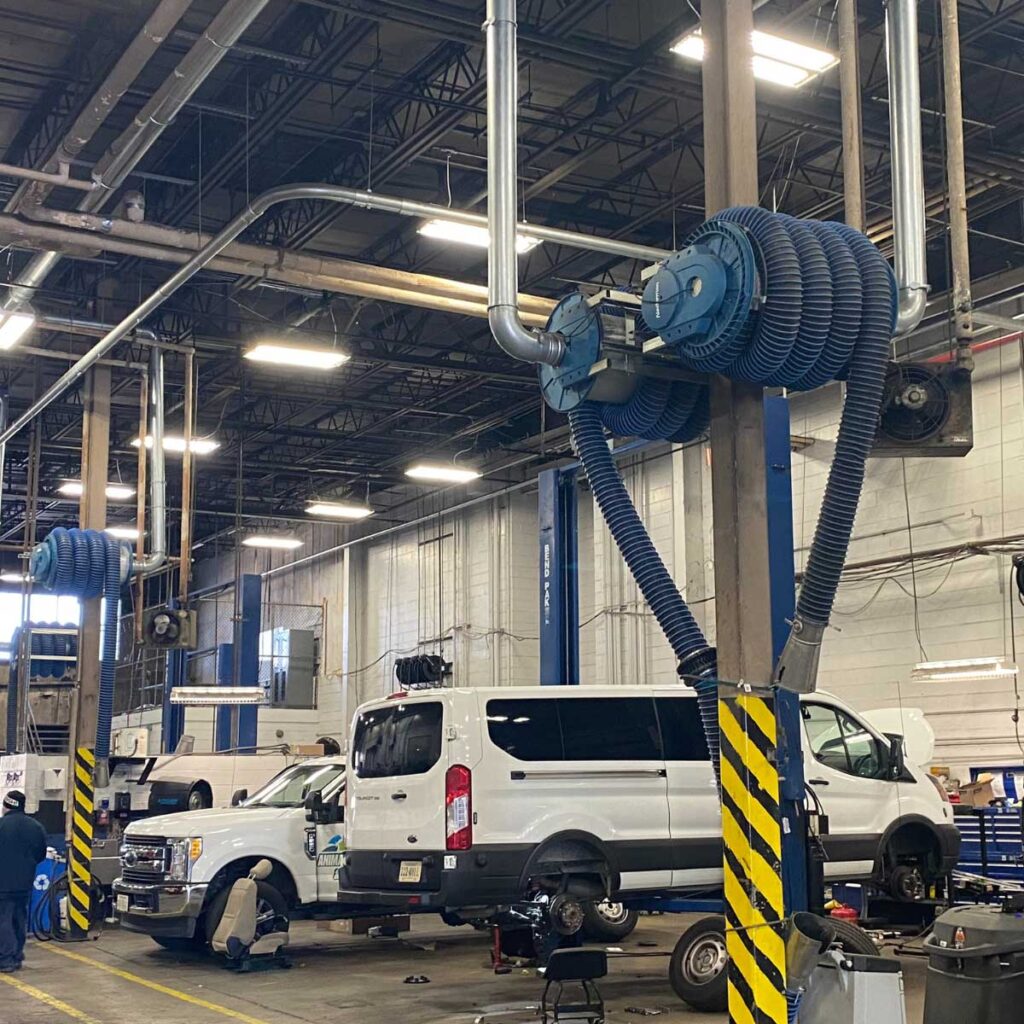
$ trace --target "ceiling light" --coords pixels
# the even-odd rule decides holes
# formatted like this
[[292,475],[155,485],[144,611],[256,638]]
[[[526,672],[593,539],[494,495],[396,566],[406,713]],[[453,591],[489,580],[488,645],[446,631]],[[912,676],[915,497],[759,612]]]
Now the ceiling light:
[[1017,674],[1017,666],[1010,664],[1006,664],[1001,657],[984,657],[971,659],[923,662],[915,665],[911,673],[912,681],[931,681],[960,680],[1011,677]]
[[266,692],[262,686],[183,686],[171,688],[170,703],[175,704],[197,706],[242,705],[266,703]]
[[247,547],[283,550],[293,550],[302,546],[303,542],[297,538],[285,535],[261,534],[255,534],[246,537],[242,540],[242,544]]
[[[425,221],[418,229],[418,233],[424,236],[488,249],[490,238],[487,227],[440,218]],[[519,233],[516,237],[516,251],[521,254],[528,252],[541,243],[541,239],[531,235]]]
[[[210,438],[192,438],[189,446],[192,453],[200,455],[210,454],[220,447],[220,443]],[[163,448],[165,452],[184,453],[185,449],[185,442],[183,437],[165,435],[163,441]],[[151,437],[146,436],[146,448],[151,450],[153,442]],[[136,437],[131,443],[133,447],[138,448],[141,441]]]
[[7,350],[13,347],[32,327],[36,321],[35,313],[24,311],[19,311],[0,316],[0,350]]
[[454,483],[465,483],[480,478],[481,474],[475,470],[448,465],[444,465],[420,463],[406,469],[405,475],[413,479]]
[[343,503],[315,502],[306,507],[306,514],[342,519],[357,520],[365,518],[373,514],[373,510],[367,507]]
[[19,584],[28,580],[29,576],[25,574],[8,571],[0,573],[0,582],[7,583],[14,583]]
[[[764,32],[756,30],[752,34],[752,65],[755,78],[781,85],[796,88],[838,64],[839,58],[833,53]],[[704,54],[704,42],[699,28],[684,37],[671,47],[671,51],[691,60],[702,61]]]
[[244,358],[256,362],[307,369],[332,370],[346,362],[350,357],[346,352],[330,348],[302,346],[273,343],[260,343],[244,352]]
[[138,528],[123,526],[112,526],[106,528],[105,532],[116,539],[133,541],[138,539],[139,533]]
[[[105,490],[106,497],[110,500],[127,500],[133,497],[136,493],[135,489],[125,485],[107,483]],[[82,481],[66,481],[58,487],[58,493],[73,497],[81,497],[84,491],[84,487]]]

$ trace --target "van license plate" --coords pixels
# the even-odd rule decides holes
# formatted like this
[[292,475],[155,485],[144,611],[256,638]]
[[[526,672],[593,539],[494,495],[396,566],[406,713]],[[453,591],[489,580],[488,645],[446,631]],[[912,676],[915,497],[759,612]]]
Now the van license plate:
[[418,861],[401,861],[400,866],[398,879],[399,883],[420,883],[422,875],[422,863]]
[[129,896],[126,894],[118,894],[116,898],[116,910],[120,913],[127,913],[129,909]]

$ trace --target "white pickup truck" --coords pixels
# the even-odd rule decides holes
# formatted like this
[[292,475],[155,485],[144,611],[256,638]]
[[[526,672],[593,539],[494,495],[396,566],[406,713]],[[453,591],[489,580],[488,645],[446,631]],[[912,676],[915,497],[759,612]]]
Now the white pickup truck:
[[172,949],[204,948],[212,936],[223,912],[231,882],[245,875],[259,859],[268,858],[274,866],[271,875],[259,884],[259,914],[335,919],[375,914],[375,909],[339,904],[337,874],[344,848],[345,761],[338,757],[319,757],[286,768],[251,796],[239,790],[230,808],[213,808],[153,817],[130,824],[124,833],[119,874],[113,885],[116,912],[123,928],[150,935],[159,945]]

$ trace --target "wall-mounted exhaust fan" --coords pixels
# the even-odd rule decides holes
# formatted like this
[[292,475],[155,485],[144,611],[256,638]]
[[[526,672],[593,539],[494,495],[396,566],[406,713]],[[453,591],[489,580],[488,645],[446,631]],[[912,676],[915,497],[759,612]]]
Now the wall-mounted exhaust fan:
[[891,363],[888,367],[883,405],[872,455],[886,457],[958,457],[966,455],[973,446],[972,384],[970,372],[962,367],[922,363]]

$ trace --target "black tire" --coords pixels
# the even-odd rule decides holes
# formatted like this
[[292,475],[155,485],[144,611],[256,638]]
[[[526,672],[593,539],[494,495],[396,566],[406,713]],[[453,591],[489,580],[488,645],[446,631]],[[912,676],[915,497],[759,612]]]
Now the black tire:
[[192,937],[178,937],[150,936],[155,943],[164,949],[176,953],[189,953],[193,954],[203,952],[206,948],[205,932],[198,932]]
[[859,927],[847,921],[829,917],[827,919],[829,926],[835,930],[836,939],[844,952],[851,954],[859,954],[871,956],[880,956],[880,951],[870,936]]
[[679,939],[672,953],[669,968],[669,980],[677,996],[696,1010],[703,1012],[725,1012],[727,1008],[727,959],[725,939],[725,919],[719,916],[704,917],[691,926]]
[[212,807],[212,798],[205,785],[195,785],[189,791],[186,802],[186,810],[191,811],[204,809],[208,809]]
[[[272,912],[275,917],[289,918],[288,905],[283,895],[267,881],[259,880],[257,884],[257,913],[259,918],[264,912]],[[231,883],[220,891],[211,902],[204,916],[205,926],[204,932],[206,944],[211,944],[224,911],[230,893]]]
[[602,942],[615,942],[620,941],[630,935],[636,927],[639,916],[637,912],[626,908],[621,904],[608,900],[597,903],[588,903],[584,905],[584,918],[582,930],[585,939]]

